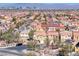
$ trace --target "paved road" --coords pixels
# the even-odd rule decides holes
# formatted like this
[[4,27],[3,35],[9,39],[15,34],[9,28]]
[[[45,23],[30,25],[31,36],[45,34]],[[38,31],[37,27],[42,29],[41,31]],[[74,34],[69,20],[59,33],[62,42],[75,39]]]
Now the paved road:
[[0,56],[24,56],[24,53],[22,52],[25,48],[26,50],[26,46],[17,46],[19,47],[15,47],[5,48],[0,48]]

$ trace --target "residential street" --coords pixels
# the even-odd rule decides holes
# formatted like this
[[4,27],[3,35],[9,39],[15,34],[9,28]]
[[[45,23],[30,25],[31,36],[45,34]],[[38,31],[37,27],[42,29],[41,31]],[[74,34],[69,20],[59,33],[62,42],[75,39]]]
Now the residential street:
[[25,49],[26,49],[26,46],[17,46],[19,47],[15,47],[5,48],[0,48],[0,56],[22,56],[25,55],[21,52]]

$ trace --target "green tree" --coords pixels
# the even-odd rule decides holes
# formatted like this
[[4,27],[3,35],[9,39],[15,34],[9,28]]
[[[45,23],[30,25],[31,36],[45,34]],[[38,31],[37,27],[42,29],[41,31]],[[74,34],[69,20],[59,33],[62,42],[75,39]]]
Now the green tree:
[[21,21],[21,22],[16,23],[16,28],[18,28],[25,23],[25,21]]
[[61,53],[66,56],[69,55],[67,54],[73,52],[75,48],[74,48],[72,44],[67,44],[63,43]]
[[29,49],[34,50],[36,50],[37,46],[37,41],[33,40],[32,40],[30,41],[29,41],[27,45]]
[[2,35],[3,34],[1,29],[0,34],[0,39]]
[[5,40],[8,40],[6,41],[11,42],[14,38],[15,40],[15,37],[12,32],[13,30],[14,29],[9,29],[7,32],[3,33],[1,37]]
[[16,19],[18,18],[14,17],[13,16],[12,22],[13,21],[15,25],[16,23]]
[[29,39],[33,39],[34,34],[35,30],[30,30],[29,34],[28,32],[29,38]]

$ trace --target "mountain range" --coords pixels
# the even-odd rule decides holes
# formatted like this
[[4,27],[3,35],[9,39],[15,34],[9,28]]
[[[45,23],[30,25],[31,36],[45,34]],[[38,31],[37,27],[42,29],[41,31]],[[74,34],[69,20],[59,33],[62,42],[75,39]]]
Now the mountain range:
[[79,9],[79,3],[0,3],[0,10],[2,8],[6,9],[5,8],[9,9],[7,8],[23,8],[24,9],[29,8],[34,9],[32,8],[41,9]]

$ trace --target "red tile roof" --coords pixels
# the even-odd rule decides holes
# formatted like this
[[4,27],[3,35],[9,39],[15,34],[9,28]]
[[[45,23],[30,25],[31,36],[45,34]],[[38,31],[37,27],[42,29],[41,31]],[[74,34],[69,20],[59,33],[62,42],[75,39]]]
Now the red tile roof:
[[43,31],[38,31],[40,32],[35,32],[35,36],[36,35],[46,36],[46,34],[49,36],[54,35],[58,36],[58,32],[54,31],[48,31],[47,33]]

